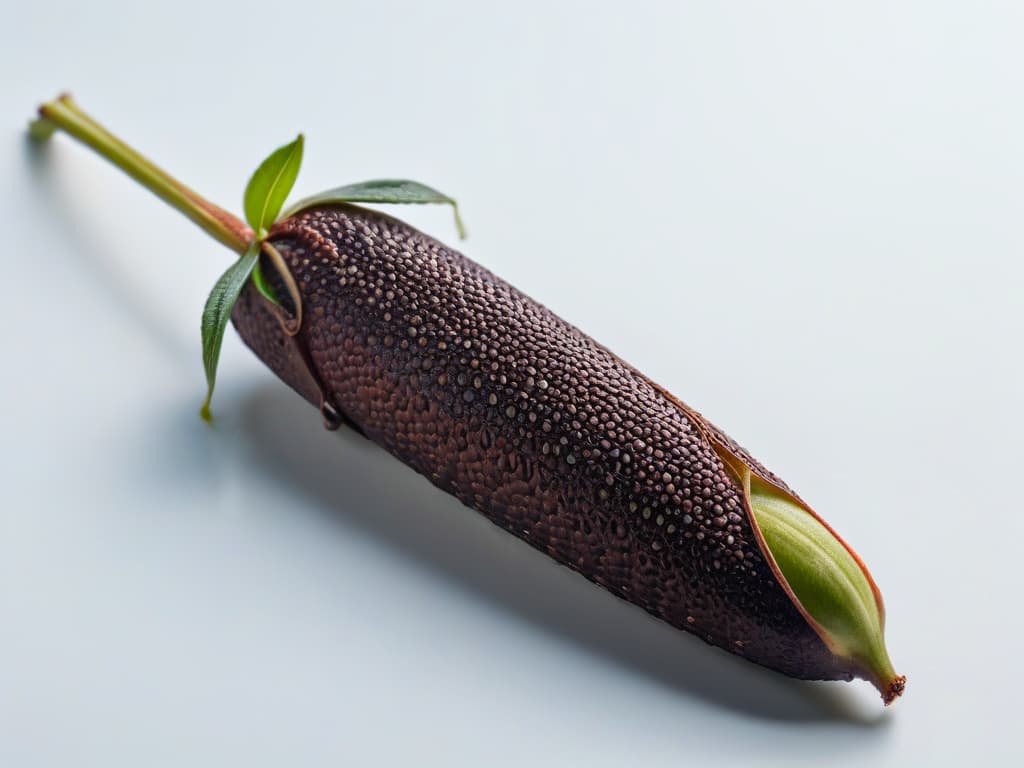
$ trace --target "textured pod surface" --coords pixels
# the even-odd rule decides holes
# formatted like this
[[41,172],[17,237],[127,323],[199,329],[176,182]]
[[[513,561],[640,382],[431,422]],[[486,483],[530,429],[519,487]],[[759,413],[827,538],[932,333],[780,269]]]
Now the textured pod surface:
[[285,335],[266,302],[248,285],[232,317],[243,339],[273,370],[310,401],[338,411],[369,438],[492,521],[595,582],[671,624],[730,651],[793,676],[814,679],[849,679],[855,671],[832,654],[780,585],[758,543],[740,486],[711,443],[717,440],[761,477],[786,488],[718,429],[579,330],[471,260],[397,220],[349,205],[305,211],[277,225],[271,235],[298,284],[305,304],[302,328],[294,339]]

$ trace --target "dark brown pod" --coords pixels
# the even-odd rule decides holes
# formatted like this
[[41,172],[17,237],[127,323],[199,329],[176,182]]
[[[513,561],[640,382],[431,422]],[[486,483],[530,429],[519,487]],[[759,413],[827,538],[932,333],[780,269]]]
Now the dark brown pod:
[[877,588],[857,555],[800,498],[713,424],[570,324],[466,257],[393,218],[337,201],[455,204],[439,191],[408,180],[377,180],[334,189],[298,204],[295,215],[276,221],[302,159],[302,137],[272,153],[252,175],[244,197],[248,225],[198,195],[135,152],[63,96],[42,106],[30,130],[40,140],[61,128],[108,159],[240,255],[216,283],[203,311],[202,336],[208,390],[202,413],[208,419],[220,345],[229,314],[243,339],[270,368],[322,412],[327,427],[349,425],[503,528],[626,600],[714,645],[794,677],[809,679],[865,678],[877,686],[887,704],[902,693],[904,678],[895,674],[884,645],[884,608]]
[[789,490],[719,429],[572,325],[463,255],[393,218],[347,204],[307,210],[275,225],[270,237],[297,283],[304,307],[301,328],[293,338],[284,333],[268,302],[249,285],[231,316],[242,338],[273,371],[334,420],[336,414],[437,485],[510,532],[612,592],[673,625],[731,652],[800,679],[851,679],[860,670],[831,652],[766,560],[751,521],[741,485],[723,459],[742,463],[771,484]]

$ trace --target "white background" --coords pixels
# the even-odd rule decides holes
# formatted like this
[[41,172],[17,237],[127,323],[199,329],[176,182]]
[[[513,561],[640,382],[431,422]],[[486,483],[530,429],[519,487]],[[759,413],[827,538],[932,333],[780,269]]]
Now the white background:
[[[0,187],[4,275],[2,447],[4,504],[0,505],[0,764],[5,766],[564,765],[1020,765],[1021,519],[1020,512],[1024,131],[1024,11],[1018,2],[509,3],[178,3],[94,2],[19,3],[6,9],[0,60]],[[246,176],[267,152],[304,130],[308,148],[297,194],[380,175],[418,178],[459,197],[471,232],[464,251],[583,328],[725,427],[800,491],[861,552],[888,600],[890,653],[909,681],[906,697],[886,712],[868,685],[798,683],[742,662],[654,621],[505,535],[364,440],[321,430],[318,414],[280,384],[230,335],[225,345],[212,430],[195,416],[203,391],[198,325],[203,298],[231,255],[177,214],[63,136],[33,154],[21,131],[35,104],[64,90],[140,149],[212,199],[238,211]],[[455,238],[448,211],[413,209],[398,214],[450,242]]]

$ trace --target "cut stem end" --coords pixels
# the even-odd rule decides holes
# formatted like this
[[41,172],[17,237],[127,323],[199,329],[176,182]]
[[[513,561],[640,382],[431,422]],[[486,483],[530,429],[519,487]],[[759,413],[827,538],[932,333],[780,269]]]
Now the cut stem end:
[[89,147],[119,168],[170,205],[184,214],[205,231],[223,244],[240,254],[244,253],[254,238],[254,232],[241,220],[200,196],[157,166],[112,134],[77,106],[68,94],[63,94],[57,98],[38,107],[39,117],[29,124],[29,135],[36,140],[46,140],[59,129]]

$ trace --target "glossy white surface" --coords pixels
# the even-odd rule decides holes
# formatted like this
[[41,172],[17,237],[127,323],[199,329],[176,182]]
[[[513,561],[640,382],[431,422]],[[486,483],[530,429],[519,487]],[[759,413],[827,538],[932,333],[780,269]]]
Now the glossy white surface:
[[[0,515],[0,766],[583,765],[1019,765],[1020,518],[1022,278],[1024,12],[1018,3],[689,3],[606,9],[587,4],[518,3],[500,12],[472,3],[273,4],[175,3],[172,9],[103,0],[10,8],[0,55],[0,200],[3,204],[6,318],[1,409],[5,499]],[[379,175],[419,178],[459,197],[471,234],[463,250],[583,328],[721,424],[799,490],[861,552],[887,597],[891,656],[910,679],[906,697],[886,713],[867,684],[801,684],[758,669],[655,622],[505,535],[360,438],[322,431],[318,415],[266,372],[232,335],[225,345],[212,430],[195,417],[203,393],[197,322],[205,294],[230,255],[185,220],[63,136],[34,155],[20,133],[33,105],[67,87],[101,120],[209,197],[237,210],[247,175],[267,151],[305,130],[308,150],[297,194]],[[454,235],[448,211],[416,208],[398,214],[450,242]]]

